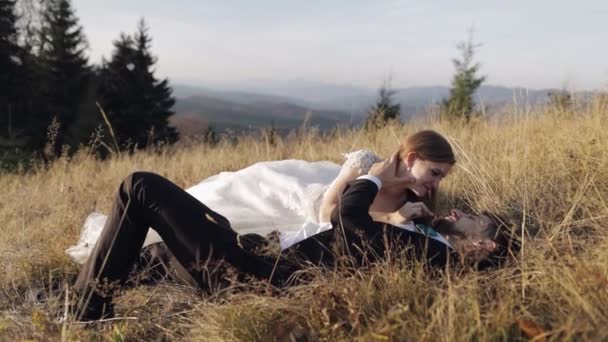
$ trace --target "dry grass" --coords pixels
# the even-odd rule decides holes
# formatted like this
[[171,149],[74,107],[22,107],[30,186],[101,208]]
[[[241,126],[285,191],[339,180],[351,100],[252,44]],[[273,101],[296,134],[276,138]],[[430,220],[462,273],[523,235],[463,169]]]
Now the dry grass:
[[[536,335],[536,340],[607,340],[608,334],[608,115],[606,104],[591,100],[570,112],[543,109],[513,108],[502,115],[502,120],[478,121],[466,125],[436,122],[389,127],[376,133],[344,131],[324,140],[312,133],[278,142],[275,146],[251,140],[212,149],[199,144],[184,145],[154,153],[144,151],[99,162],[83,149],[69,161],[62,157],[49,167],[26,173],[0,175],[0,340],[26,339],[105,340],[176,340],[243,341],[299,338],[303,340],[430,340],[434,341],[511,340]],[[93,328],[60,320],[64,312],[62,296],[53,293],[45,303],[30,300],[32,289],[41,287],[50,292],[72,282],[77,270],[63,251],[77,239],[84,217],[94,209],[108,212],[112,194],[123,177],[134,170],[152,170],[186,187],[220,171],[240,169],[256,161],[290,158],[341,161],[340,152],[366,147],[386,156],[394,149],[399,138],[422,127],[438,129],[452,140],[458,152],[458,168],[442,183],[441,211],[453,205],[474,211],[486,209],[503,212],[520,230],[524,246],[516,261],[504,269],[482,272],[455,270],[430,274],[421,267],[399,260],[347,273],[320,274],[313,283],[270,296],[262,290],[200,296],[190,289],[167,284],[155,287],[138,286],[117,298],[117,311],[124,319],[96,324]]]

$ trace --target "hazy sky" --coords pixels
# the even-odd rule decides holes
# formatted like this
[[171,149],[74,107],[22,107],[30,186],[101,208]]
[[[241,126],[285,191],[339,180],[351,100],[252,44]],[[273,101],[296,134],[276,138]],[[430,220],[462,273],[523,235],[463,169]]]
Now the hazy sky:
[[159,57],[157,76],[169,77],[172,82],[191,83],[202,81],[266,79],[281,80],[299,79],[377,87],[388,73],[393,73],[393,86],[399,87],[419,85],[447,85],[453,72],[451,58],[457,56],[456,44],[467,37],[468,27],[475,27],[475,39],[483,44],[476,55],[489,84],[531,87],[607,88],[608,84],[608,1],[604,0],[509,0],[454,1],[450,0],[305,0],[222,0],[212,1],[178,0],[72,0],[89,42],[91,60],[97,64],[103,56],[110,57],[113,42],[121,32],[134,33],[139,17],[145,17],[153,39],[153,52]]

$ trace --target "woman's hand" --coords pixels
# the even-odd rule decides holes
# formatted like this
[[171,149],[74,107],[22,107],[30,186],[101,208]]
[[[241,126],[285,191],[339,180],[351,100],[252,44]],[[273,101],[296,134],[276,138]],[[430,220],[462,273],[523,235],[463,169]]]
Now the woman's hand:
[[415,184],[415,178],[408,174],[401,176],[397,176],[397,169],[399,158],[399,153],[397,150],[388,158],[380,162],[373,164],[367,174],[378,177],[382,183],[382,188],[394,191],[405,190],[410,185]]
[[405,224],[415,219],[424,217],[435,216],[426,206],[423,202],[406,202],[404,206],[399,209],[391,214],[390,219],[390,223],[397,224]]

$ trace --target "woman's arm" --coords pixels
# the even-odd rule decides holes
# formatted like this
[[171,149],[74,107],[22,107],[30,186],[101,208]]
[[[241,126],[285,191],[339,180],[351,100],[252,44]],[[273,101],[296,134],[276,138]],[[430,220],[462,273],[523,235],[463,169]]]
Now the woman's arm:
[[386,212],[370,211],[370,215],[374,221],[386,223],[395,225],[400,224],[404,224],[411,223],[415,219],[427,217],[433,217],[434,215],[427,207],[423,202],[406,202],[402,207],[393,212]]

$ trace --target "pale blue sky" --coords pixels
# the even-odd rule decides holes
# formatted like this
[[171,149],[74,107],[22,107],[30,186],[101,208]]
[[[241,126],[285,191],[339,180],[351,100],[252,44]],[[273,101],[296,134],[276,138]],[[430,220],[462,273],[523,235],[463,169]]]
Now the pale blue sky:
[[488,83],[533,88],[566,86],[572,89],[605,89],[608,85],[608,0],[477,1],[427,0],[408,1],[402,0],[309,0],[305,1],[273,0],[164,1],[156,0],[72,0],[89,41],[91,61],[98,63],[102,56],[110,57],[113,42],[121,32],[134,33],[139,17],[145,17],[153,39],[153,51],[159,58],[157,75],[181,83],[194,83],[201,81],[272,79],[277,80],[299,79],[358,85],[376,88],[389,71],[393,73],[393,86],[400,87],[420,85],[448,85],[453,71],[451,58],[457,56],[456,44],[467,37],[468,27],[475,26],[475,39],[483,44],[477,54]]

